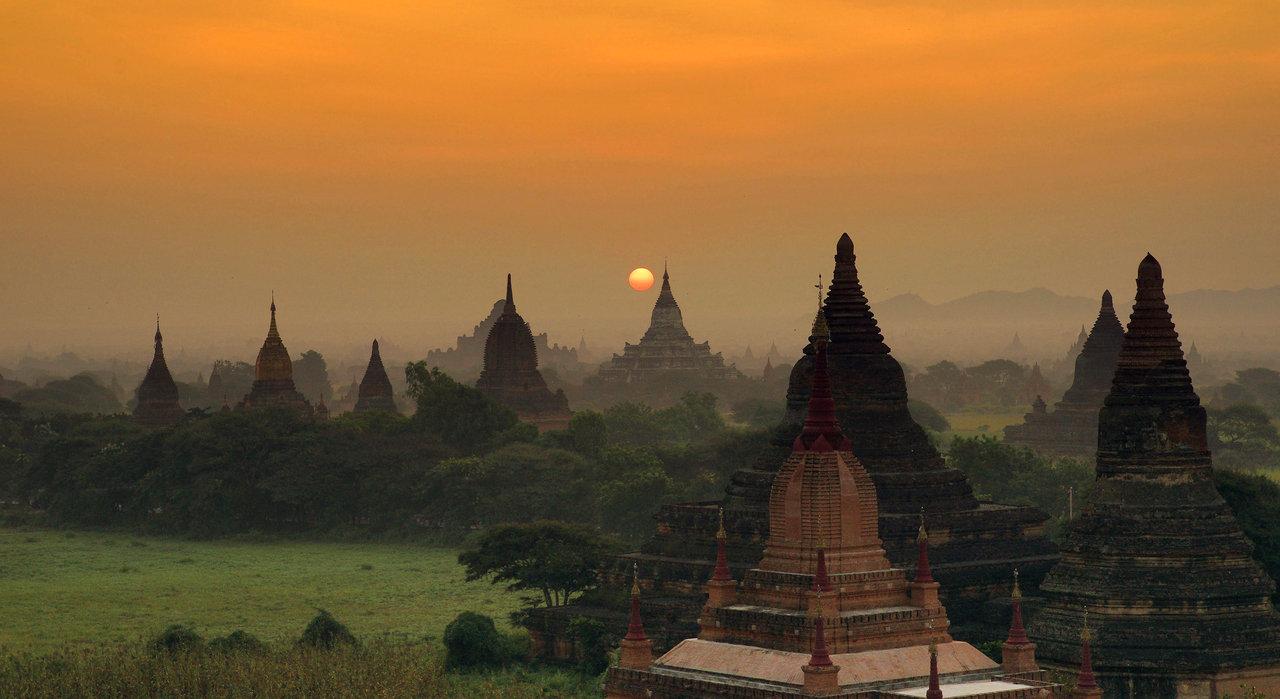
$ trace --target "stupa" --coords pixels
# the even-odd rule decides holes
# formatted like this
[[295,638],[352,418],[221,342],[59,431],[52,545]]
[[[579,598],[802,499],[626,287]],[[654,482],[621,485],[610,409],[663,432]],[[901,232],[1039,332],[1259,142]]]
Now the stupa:
[[506,299],[503,311],[490,330],[485,344],[483,369],[476,384],[477,389],[497,402],[513,410],[521,420],[535,425],[540,431],[566,429],[572,416],[563,389],[552,394],[538,368],[538,357],[535,342],[529,326],[518,313],[513,298],[511,277],[508,273]]
[[137,403],[133,413],[135,420],[141,424],[152,427],[162,427],[174,424],[181,420],[185,413],[180,404],[178,390],[165,361],[162,338],[158,317],[154,339],[154,352],[152,361],[137,391]]
[[269,331],[255,361],[255,379],[249,392],[238,405],[238,409],[281,407],[293,409],[307,415],[312,414],[312,408],[304,396],[297,391],[293,379],[292,361],[278,331],[276,319],[276,305],[272,297],[270,309],[270,320]]
[[1023,423],[1006,427],[1003,436],[1008,443],[1029,448],[1043,454],[1092,458],[1097,448],[1098,413],[1110,389],[1124,335],[1124,330],[1114,311],[1111,292],[1104,290],[1097,318],[1076,360],[1073,383],[1051,413],[1044,409],[1043,394],[1038,394],[1039,404],[1032,402],[1032,411],[1025,416]]
[[371,356],[364,375],[358,387],[357,398],[354,407],[354,412],[382,411],[396,413],[397,409],[394,398],[394,391],[381,359],[378,340],[374,339],[372,343]]
[[614,354],[609,362],[603,366],[592,380],[603,383],[644,383],[660,378],[690,377],[715,381],[743,378],[743,374],[734,366],[725,364],[722,353],[712,353],[709,342],[696,343],[683,324],[682,312],[673,295],[668,271],[664,268],[660,293],[651,313],[650,325],[637,344],[626,343],[622,355]]
[[1280,696],[1280,618],[1269,599],[1276,586],[1251,557],[1252,546],[1215,486],[1206,437],[1206,414],[1193,387],[1165,295],[1161,267],[1149,254],[1138,267],[1136,296],[1110,389],[1099,417],[1095,486],[1088,506],[1069,524],[1061,559],[1041,585],[1044,604],[1029,628],[1045,667],[1068,669],[1080,663],[1086,610],[1091,627],[1092,672],[1107,699],[1138,697],[1217,697],[1251,687],[1263,696]]
[[[986,601],[1010,593],[1009,568],[1021,568],[1023,586],[1030,592],[1057,559],[1056,549],[1043,533],[1047,516],[1034,508],[979,503],[963,473],[948,467],[921,427],[909,416],[904,373],[885,345],[858,280],[852,241],[846,234],[838,241],[835,274],[822,305],[831,336],[828,350],[832,392],[839,419],[858,459],[876,485],[881,543],[892,565],[911,571],[916,563],[916,536],[922,510],[933,537],[935,572],[953,623],[990,625]],[[796,426],[802,423],[808,409],[816,338],[812,336],[803,356],[793,367],[787,397],[787,425],[777,431],[773,445],[732,476],[723,501],[680,503],[661,507],[654,536],[602,572],[606,589],[576,605],[558,610],[535,610],[528,621],[539,651],[551,657],[566,657],[573,650],[567,639],[569,620],[576,616],[615,617],[620,614],[617,591],[624,590],[633,563],[638,563],[647,594],[651,636],[661,650],[695,633],[705,580],[715,564],[708,555],[715,541],[718,509],[723,505],[729,566],[738,574],[759,563],[770,528],[767,505],[778,467],[790,452]]]
[[876,488],[841,431],[827,379],[825,319],[819,310],[814,333],[816,340],[807,418],[772,484],[768,505],[770,529],[762,558],[735,583],[726,563],[723,530],[716,535],[716,566],[710,579],[697,637],[683,640],[654,661],[634,650],[644,635],[637,586],[633,589],[632,619],[620,662],[604,680],[607,698],[686,697],[777,697],[836,696],[872,699],[902,696],[998,698],[1050,697],[1055,688],[1034,665],[1009,678],[1004,669],[968,643],[953,640],[947,632],[948,620],[929,570],[927,533],[922,523],[918,531],[917,576],[909,582],[904,570],[890,565],[878,535]]

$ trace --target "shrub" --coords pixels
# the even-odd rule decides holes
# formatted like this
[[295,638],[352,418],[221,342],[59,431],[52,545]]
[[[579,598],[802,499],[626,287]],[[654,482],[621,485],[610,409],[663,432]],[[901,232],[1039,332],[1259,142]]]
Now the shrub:
[[198,650],[204,645],[204,640],[196,631],[189,627],[181,624],[175,624],[169,626],[152,641],[150,645],[154,651],[161,651],[173,654]]
[[569,625],[569,631],[576,644],[580,654],[579,671],[589,675],[598,675],[608,668],[609,654],[613,640],[601,620],[579,616],[572,619]]
[[446,650],[446,669],[464,669],[501,666],[523,655],[525,643],[523,638],[508,636],[499,632],[490,617],[473,612],[462,612],[446,627],[443,639]]
[[264,644],[256,637],[242,630],[238,629],[225,636],[212,639],[208,644],[210,649],[226,653],[241,652],[259,652],[265,648]]
[[340,645],[358,645],[358,641],[347,627],[333,617],[327,610],[318,609],[317,614],[307,626],[298,642],[301,645],[324,649],[332,649]]

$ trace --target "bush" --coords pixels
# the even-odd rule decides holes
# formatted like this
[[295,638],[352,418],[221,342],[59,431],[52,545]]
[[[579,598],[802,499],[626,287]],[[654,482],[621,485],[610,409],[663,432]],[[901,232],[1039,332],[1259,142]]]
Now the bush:
[[213,639],[208,644],[210,649],[226,653],[242,652],[251,653],[259,652],[265,648],[264,644],[256,637],[242,630],[237,629],[226,636]]
[[523,638],[505,635],[499,632],[490,617],[473,612],[462,612],[446,627],[443,638],[446,649],[446,669],[465,669],[502,666],[522,656],[526,650]]
[[609,666],[609,652],[614,641],[603,622],[597,619],[578,616],[570,620],[569,629],[570,635],[576,643],[580,656],[579,671],[592,676],[601,674]]
[[153,650],[158,652],[162,651],[172,654],[191,651],[200,649],[204,644],[204,640],[196,631],[189,627],[181,624],[175,624],[168,627],[151,642],[150,646]]
[[317,614],[307,626],[298,642],[301,645],[324,649],[332,649],[340,645],[358,645],[358,641],[345,625],[338,621],[327,611],[323,609],[318,609]]

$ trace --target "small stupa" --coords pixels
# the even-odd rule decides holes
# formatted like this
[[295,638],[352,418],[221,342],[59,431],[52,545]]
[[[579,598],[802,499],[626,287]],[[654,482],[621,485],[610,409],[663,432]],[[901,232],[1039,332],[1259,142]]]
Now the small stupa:
[[178,389],[167,366],[163,349],[163,341],[158,316],[154,338],[154,352],[152,361],[137,391],[137,402],[133,414],[136,421],[150,427],[162,427],[172,425],[181,420],[185,414],[179,402]]
[[381,358],[378,339],[374,339],[372,343],[371,354],[366,370],[357,390],[357,397],[354,407],[354,412],[362,412],[381,411],[394,413],[398,411],[394,398],[394,390],[387,374]]
[[270,307],[270,321],[268,333],[255,361],[255,379],[249,392],[238,405],[239,409],[282,407],[293,409],[307,415],[313,414],[311,405],[294,385],[292,361],[278,331],[276,316],[276,305],[273,296]]

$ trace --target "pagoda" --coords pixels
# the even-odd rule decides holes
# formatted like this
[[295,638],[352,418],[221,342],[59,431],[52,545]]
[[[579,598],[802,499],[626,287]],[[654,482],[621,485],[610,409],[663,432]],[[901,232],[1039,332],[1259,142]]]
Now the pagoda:
[[[943,598],[956,625],[990,624],[986,601],[1010,594],[1009,568],[1021,568],[1024,587],[1031,591],[1057,559],[1056,550],[1044,535],[1045,514],[1033,508],[978,502],[964,474],[947,466],[923,429],[909,416],[904,374],[884,342],[859,283],[851,239],[845,234],[838,243],[834,276],[822,307],[829,329],[828,361],[837,415],[855,455],[876,486],[880,540],[891,564],[910,571],[916,564],[917,532],[921,511],[934,535],[934,560]],[[723,500],[666,505],[658,512],[656,533],[635,552],[624,555],[603,571],[604,590],[572,607],[531,612],[528,625],[541,654],[564,658],[572,649],[565,641],[568,621],[577,615],[609,619],[619,614],[617,590],[623,590],[634,561],[652,592],[646,599],[655,643],[663,649],[694,633],[705,581],[714,564],[707,554],[716,539],[718,509],[723,506],[729,567],[741,573],[760,561],[770,529],[768,502],[779,464],[791,453],[792,437],[808,411],[816,338],[812,335],[803,357],[793,366],[787,396],[787,425],[777,430],[772,444],[732,476]]]
[[363,412],[380,411],[398,413],[394,398],[394,391],[381,359],[378,340],[374,339],[372,343],[371,356],[364,375],[357,389],[357,397],[353,410],[358,413]]
[[686,697],[778,697],[833,696],[873,699],[902,696],[964,696],[984,699],[1050,696],[1054,689],[1035,666],[1033,646],[1029,666],[1013,677],[970,644],[950,638],[946,611],[938,599],[939,584],[930,575],[927,533],[922,523],[917,536],[918,553],[915,578],[909,581],[904,570],[891,566],[879,539],[876,488],[841,429],[827,380],[825,320],[820,310],[816,321],[811,390],[805,422],[771,486],[768,507],[770,529],[761,559],[735,583],[726,561],[723,530],[716,533],[716,566],[709,581],[697,637],[683,640],[654,661],[633,650],[644,635],[637,586],[633,588],[632,619],[620,662],[604,680],[607,698]]
[[708,342],[696,343],[684,326],[681,310],[672,292],[668,271],[664,268],[660,292],[653,308],[649,327],[637,344],[626,343],[622,355],[614,354],[611,359],[592,380],[601,383],[643,383],[665,376],[690,377],[716,381],[743,378],[743,374],[734,366],[725,364],[722,353],[712,353]]
[[513,298],[511,275],[508,273],[506,298],[503,311],[490,330],[485,342],[483,369],[476,384],[477,389],[498,403],[512,409],[521,420],[533,424],[541,431],[566,429],[572,416],[563,389],[552,394],[538,368],[538,356],[534,338],[529,326],[518,313]]
[[158,318],[154,338],[154,352],[152,361],[137,391],[137,402],[133,414],[136,421],[150,427],[161,427],[173,425],[182,419],[185,413],[179,402],[178,389],[167,366],[164,354],[161,330]]
[[270,320],[269,331],[255,361],[255,379],[249,392],[238,405],[238,409],[248,409],[278,407],[290,408],[307,415],[312,414],[312,408],[304,396],[295,389],[292,362],[278,331],[276,319],[276,305],[272,297],[270,309]]
[[1032,403],[1032,411],[1025,416],[1023,423],[1005,427],[1004,440],[1011,444],[1028,448],[1043,454],[1092,458],[1097,448],[1098,413],[1109,391],[1124,336],[1124,330],[1114,311],[1111,292],[1104,290],[1098,316],[1076,359],[1073,383],[1051,412],[1047,411],[1040,393]]
[[1116,365],[1113,382],[1099,416],[1095,485],[1088,506],[1069,524],[1061,559],[1040,586],[1045,602],[1029,629],[1046,667],[1068,669],[1081,663],[1086,609],[1092,623],[1092,673],[1108,699],[1136,697],[1207,697],[1234,694],[1246,685],[1266,696],[1280,696],[1280,618],[1269,599],[1276,586],[1251,556],[1252,546],[1215,486],[1206,436],[1206,414],[1192,385],[1173,320],[1165,300],[1161,266],[1148,254],[1138,268],[1136,298]]

